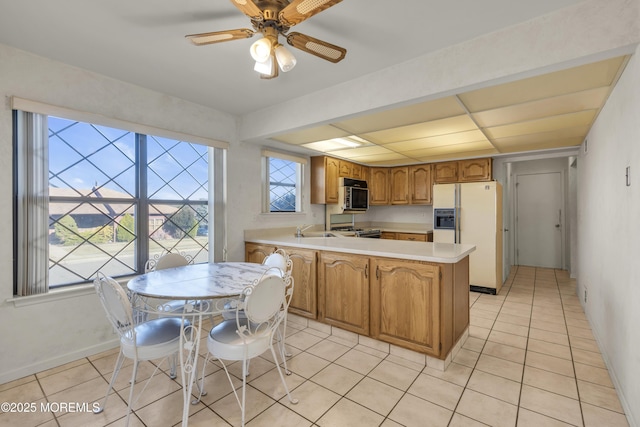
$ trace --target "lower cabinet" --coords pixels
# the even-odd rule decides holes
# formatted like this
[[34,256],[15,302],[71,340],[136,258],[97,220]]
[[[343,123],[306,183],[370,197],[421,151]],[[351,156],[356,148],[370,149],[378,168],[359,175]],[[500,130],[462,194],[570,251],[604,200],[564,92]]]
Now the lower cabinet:
[[[416,261],[289,247],[280,247],[287,252],[293,261],[294,292],[289,311],[346,330],[439,358],[443,360],[469,325],[469,261],[468,256],[454,264]],[[250,262],[260,262],[278,246],[272,245],[245,243],[246,260]]]
[[369,335],[369,258],[359,255],[353,255],[341,253],[320,252],[318,271],[318,320],[343,329],[364,335]]
[[370,293],[371,321],[371,337],[416,351],[438,356],[440,351],[440,295],[439,266],[392,259],[371,258],[371,269],[372,273]]
[[245,261],[252,262],[261,263],[268,254],[272,253],[275,249],[280,248],[286,251],[293,263],[292,275],[294,282],[294,290],[291,302],[290,301],[289,312],[305,317],[313,319],[317,319],[317,251],[308,249],[289,247],[277,247],[274,245],[267,245],[251,243],[245,243]]

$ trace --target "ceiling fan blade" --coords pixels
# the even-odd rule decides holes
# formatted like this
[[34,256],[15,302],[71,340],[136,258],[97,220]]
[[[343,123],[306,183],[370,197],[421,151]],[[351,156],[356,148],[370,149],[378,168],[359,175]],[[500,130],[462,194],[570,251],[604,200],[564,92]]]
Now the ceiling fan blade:
[[237,29],[233,30],[229,30],[188,35],[184,37],[188,39],[194,44],[198,46],[240,39],[249,38],[253,36],[255,32],[249,29]]
[[253,20],[262,21],[263,19],[263,14],[261,9],[255,4],[254,0],[231,0],[232,3],[242,12]]
[[295,25],[328,8],[342,1],[343,0],[293,0],[282,10],[281,10],[278,17],[280,22],[290,27]]
[[297,32],[292,32],[287,35],[287,42],[292,46],[331,62],[336,63],[342,60],[346,55],[346,49]]

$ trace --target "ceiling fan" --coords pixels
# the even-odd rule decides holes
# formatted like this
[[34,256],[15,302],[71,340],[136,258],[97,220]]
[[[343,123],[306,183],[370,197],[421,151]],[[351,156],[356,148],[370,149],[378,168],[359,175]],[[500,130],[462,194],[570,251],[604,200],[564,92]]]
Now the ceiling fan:
[[262,38],[253,43],[250,50],[251,55],[256,62],[254,69],[259,72],[261,78],[270,79],[278,76],[278,67],[284,72],[290,71],[296,65],[296,60],[292,53],[279,43],[279,35],[283,36],[289,45],[336,64],[346,56],[346,49],[297,32],[288,33],[290,28],[342,1],[343,0],[230,0],[236,7],[250,18],[253,29],[238,29],[195,34],[184,36],[194,44],[198,46],[229,41],[239,39],[249,38],[258,33],[262,34]]

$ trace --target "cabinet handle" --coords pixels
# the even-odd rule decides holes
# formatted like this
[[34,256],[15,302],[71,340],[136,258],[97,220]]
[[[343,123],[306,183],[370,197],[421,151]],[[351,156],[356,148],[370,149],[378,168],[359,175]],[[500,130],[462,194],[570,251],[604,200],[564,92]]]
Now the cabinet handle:
[[376,279],[379,279],[379,266],[376,266]]
[[368,274],[369,264],[366,264],[365,267],[365,278],[368,278]]

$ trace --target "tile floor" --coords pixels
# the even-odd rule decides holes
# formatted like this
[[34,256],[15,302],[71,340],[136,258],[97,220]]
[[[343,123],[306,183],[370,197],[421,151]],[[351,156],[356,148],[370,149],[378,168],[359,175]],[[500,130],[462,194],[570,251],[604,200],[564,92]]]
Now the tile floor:
[[[299,405],[288,404],[273,363],[269,358],[255,359],[251,366],[247,414],[248,426],[484,426],[628,426],[625,415],[575,292],[575,283],[565,271],[515,266],[498,296],[471,293],[471,318],[468,338],[446,371],[442,372],[416,362],[415,358],[402,358],[366,340],[355,341],[350,334],[328,335],[325,326],[314,322],[307,326],[290,320],[287,343],[293,354],[288,364],[294,373],[286,379]],[[105,391],[117,352],[111,351],[86,358],[0,386],[0,402],[97,402]],[[122,371],[106,410],[98,415],[81,411],[67,411],[0,414],[0,426],[123,426],[131,363]],[[130,425],[158,427],[180,425],[183,393],[179,381],[173,381],[163,372],[157,375],[135,406]],[[200,404],[191,407],[189,426],[238,426],[240,414],[224,372],[211,362],[207,368],[207,395]],[[141,367],[139,379],[148,378],[154,366],[146,362]],[[239,374],[237,365],[232,367],[232,373]]]

